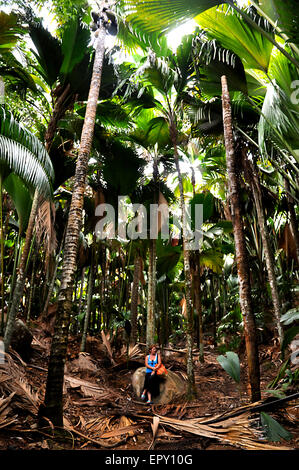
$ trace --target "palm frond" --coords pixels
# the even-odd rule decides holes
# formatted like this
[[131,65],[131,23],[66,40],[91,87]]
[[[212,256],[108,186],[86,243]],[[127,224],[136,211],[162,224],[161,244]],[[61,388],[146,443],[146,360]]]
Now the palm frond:
[[9,171],[13,171],[17,175],[21,177],[32,189],[36,188],[47,197],[50,197],[51,193],[51,184],[47,174],[35,155],[19,143],[1,135],[0,136],[0,158],[1,172],[6,176]]
[[259,123],[258,129],[259,133],[259,144],[264,154],[267,154],[267,141],[271,144],[276,144],[279,148],[287,151],[296,158],[295,150],[299,148],[299,142],[298,138],[299,132],[299,123],[298,114],[290,98],[283,89],[278,86],[275,82],[268,84],[267,93],[263,104],[261,117]]
[[119,4],[122,11],[125,13],[127,21],[131,24],[133,28],[139,31],[150,32],[165,32],[177,27],[178,23],[183,23],[195,17],[206,10],[222,3],[226,3],[226,1],[216,0],[158,0],[150,0],[146,1],[142,0],[121,0]]
[[6,53],[12,49],[16,44],[21,35],[25,33],[25,31],[18,23],[18,18],[16,14],[12,13],[8,14],[1,10],[0,15],[0,54]]
[[[35,222],[35,231],[37,238],[38,243],[41,244],[44,240],[46,250],[49,255],[56,252],[57,244],[56,232],[54,227],[55,219],[55,207],[53,201],[45,200],[40,203]],[[48,259],[48,257],[45,258]]]
[[[12,140],[31,153],[36,161],[39,162],[40,167],[46,175],[49,182],[54,179],[54,172],[52,164],[48,154],[43,145],[37,138],[37,137],[26,129],[18,122],[14,119],[12,113],[1,106],[0,109],[0,135]],[[9,159],[13,159],[12,154]]]
[[79,18],[72,18],[65,27],[62,39],[61,50],[63,58],[63,61],[59,72],[65,77],[71,73],[75,66],[79,64],[82,61],[88,50],[88,45],[90,41],[90,32],[88,28],[81,22]]
[[63,57],[62,59],[61,42],[56,37],[52,36],[50,32],[42,26],[41,22],[35,21],[30,24],[29,29],[29,33],[36,49],[36,51],[32,50],[32,52],[35,56],[39,65],[39,71],[42,76],[48,85],[52,87],[57,80]]
[[[267,73],[271,56],[273,45],[261,32],[257,31],[247,24],[241,16],[232,9],[226,6],[219,8],[214,8],[199,15],[196,19],[201,28],[205,30],[220,43],[222,47],[231,51],[241,58],[245,69],[259,69]],[[259,18],[255,18],[255,23],[259,22]]]

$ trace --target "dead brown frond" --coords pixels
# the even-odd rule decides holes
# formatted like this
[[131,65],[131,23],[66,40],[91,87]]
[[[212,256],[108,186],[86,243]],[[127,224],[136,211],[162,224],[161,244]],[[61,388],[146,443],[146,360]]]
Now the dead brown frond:
[[11,407],[26,410],[33,414],[36,414],[41,400],[38,392],[35,392],[27,380],[23,371],[12,358],[9,354],[5,354],[5,363],[0,365],[0,393],[5,396],[13,396],[14,398]]
[[49,255],[55,253],[57,248],[57,243],[56,232],[54,227],[55,219],[55,206],[53,202],[47,200],[43,200],[40,205],[38,211],[35,222],[35,231],[38,244],[40,245],[44,242],[47,254],[46,260],[49,260]]
[[105,346],[109,355],[110,359],[111,362],[114,367],[116,364],[116,363],[113,357],[111,346],[108,336],[108,334],[107,336],[103,330],[101,332],[102,339]]
[[10,405],[12,399],[15,393],[11,393],[8,397],[4,398],[4,397],[0,398],[0,429],[2,429],[11,425],[12,424],[16,423],[17,421],[15,416],[8,416],[12,413],[12,409]]
[[129,360],[136,360],[143,356],[142,352],[138,345],[137,344],[133,346],[129,344],[128,355]]
[[68,430],[78,435],[84,439],[105,448],[112,448],[126,442],[129,437],[133,437],[142,427],[142,425],[136,424],[129,418],[125,416],[118,417],[112,416],[109,417],[105,416],[101,416],[88,421],[81,417],[80,417],[79,421],[75,428],[70,425],[64,427]]
[[184,432],[203,437],[217,440],[224,444],[230,445],[247,450],[286,450],[291,448],[285,446],[269,444],[263,441],[263,434],[261,430],[254,426],[256,419],[252,419],[250,411],[248,411],[240,415],[234,417],[219,419],[215,423],[205,424],[208,420],[205,418],[201,418],[182,420],[172,418],[164,416],[157,415],[160,419],[160,423],[182,432]]
[[65,376],[65,380],[66,388],[76,389],[85,397],[90,397],[96,400],[100,400],[102,406],[105,401],[110,402],[108,401],[114,400],[121,395],[110,389],[105,388],[95,385],[92,383],[85,380],[80,379],[69,376]]

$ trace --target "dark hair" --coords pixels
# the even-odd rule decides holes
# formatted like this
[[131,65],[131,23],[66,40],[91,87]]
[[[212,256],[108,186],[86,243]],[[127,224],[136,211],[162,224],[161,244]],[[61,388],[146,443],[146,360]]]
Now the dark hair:
[[158,349],[156,344],[152,344],[148,346],[148,352],[150,353],[153,347],[157,347],[155,348]]

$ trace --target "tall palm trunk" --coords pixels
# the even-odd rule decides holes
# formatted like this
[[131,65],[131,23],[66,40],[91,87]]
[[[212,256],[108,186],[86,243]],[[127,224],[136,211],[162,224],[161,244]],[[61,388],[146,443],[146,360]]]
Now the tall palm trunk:
[[[149,240],[149,255],[148,278],[148,300],[147,313],[146,336],[146,343],[147,347],[154,343],[155,331],[155,316],[156,294],[156,239],[154,238]],[[156,156],[154,156],[153,167],[154,194],[154,204],[158,204],[158,181],[159,175],[157,161]]]
[[193,316],[191,295],[192,285],[189,254],[187,247],[187,231],[185,207],[183,184],[179,161],[179,157],[177,145],[177,128],[174,113],[170,110],[170,131],[174,152],[174,158],[178,177],[180,196],[180,207],[182,214],[182,226],[183,248],[184,269],[185,281],[185,287],[186,309],[187,316],[186,337],[186,358],[187,368],[188,384],[187,397],[190,401],[196,395],[193,358],[192,352],[193,348]]
[[81,279],[80,290],[79,301],[77,317],[77,333],[79,333],[80,327],[80,321],[79,319],[81,312],[83,304],[83,297],[84,283],[85,273],[86,267],[83,267],[81,273]]
[[90,266],[89,279],[88,284],[87,303],[86,312],[84,320],[84,325],[80,349],[81,352],[84,352],[86,348],[86,342],[88,327],[90,321],[90,317],[92,305],[92,299],[94,287],[94,273],[95,269],[94,256],[95,247],[93,245],[92,250],[92,258]]
[[28,302],[28,306],[26,320],[26,324],[29,325],[31,316],[31,312],[33,301],[35,297],[36,284],[35,280],[36,274],[36,263],[38,255],[38,247],[34,243],[33,250],[34,248],[34,253],[32,258],[32,269],[30,283],[29,297]]
[[3,219],[3,194],[2,177],[0,174],[0,240],[1,252],[0,256],[1,262],[1,323],[0,334],[3,335],[4,329],[4,325],[5,321],[4,316],[4,240]]
[[131,323],[131,327],[130,344],[135,345],[137,341],[138,330],[137,323],[138,306],[139,292],[139,284],[141,272],[141,258],[139,254],[136,254],[134,261],[134,268],[133,281],[131,297],[131,314],[130,319]]
[[8,351],[11,342],[12,336],[14,330],[15,320],[17,315],[20,302],[23,293],[25,281],[27,260],[29,255],[32,239],[33,232],[35,224],[35,220],[37,213],[38,209],[39,197],[39,193],[36,189],[34,196],[32,204],[31,211],[27,228],[25,242],[20,261],[16,283],[14,290],[5,332],[4,341],[5,351]]
[[252,304],[249,274],[249,270],[241,210],[240,196],[239,191],[239,184],[237,174],[237,162],[235,156],[232,126],[231,105],[226,76],[221,76],[224,135],[226,151],[229,195],[234,233],[237,267],[239,283],[240,305],[243,318],[248,367],[249,384],[251,391],[251,400],[255,401],[260,399],[260,376],[258,350],[256,339],[256,332],[255,321]]
[[45,134],[45,144],[48,151],[49,151],[53,141],[56,131],[59,120],[64,116],[67,109],[74,100],[74,96],[68,96],[70,89],[70,84],[66,84],[65,88],[57,100],[55,104],[53,112],[48,125],[47,130]]
[[45,398],[44,404],[41,405],[39,412],[40,417],[44,416],[50,419],[55,426],[63,427],[63,395],[64,367],[66,358],[72,302],[72,292],[75,274],[77,267],[77,256],[80,228],[81,230],[83,204],[89,156],[92,144],[98,99],[99,95],[105,49],[105,29],[102,24],[99,29],[92,77],[81,138],[79,154],[76,165],[75,181],[65,236],[64,256],[62,269],[61,284],[58,299],[58,304],[54,334],[51,347]]
[[283,339],[283,330],[280,322],[281,310],[280,302],[275,272],[274,259],[273,254],[271,250],[269,236],[267,229],[265,217],[262,202],[262,196],[259,177],[255,168],[252,163],[246,160],[246,166],[249,171],[248,174],[254,198],[263,246],[268,277],[270,286],[276,324],[280,345],[282,345]]
[[147,311],[146,334],[146,342],[147,346],[148,346],[154,343],[155,331],[155,308],[156,286],[156,239],[150,239],[149,244],[149,255],[148,278],[148,296]]
[[55,263],[54,272],[51,281],[48,291],[47,297],[44,306],[42,314],[42,318],[46,316],[48,311],[48,307],[51,299],[54,288],[59,263],[59,259],[63,246],[65,234],[65,231],[64,233],[61,242],[61,243],[56,256]]
[[291,230],[294,238],[296,250],[297,264],[299,267],[299,239],[298,224],[296,219],[296,215],[294,207],[294,201],[292,197],[290,195],[290,187],[289,182],[285,177],[284,182],[287,196],[288,212],[289,210],[290,222]]
[[198,332],[199,361],[202,363],[204,362],[204,354],[203,331],[202,307],[201,283],[200,276],[200,254],[199,250],[194,250],[194,259],[195,263],[194,270],[192,278],[194,286],[194,306],[197,313],[198,323],[197,327],[198,329],[197,334]]

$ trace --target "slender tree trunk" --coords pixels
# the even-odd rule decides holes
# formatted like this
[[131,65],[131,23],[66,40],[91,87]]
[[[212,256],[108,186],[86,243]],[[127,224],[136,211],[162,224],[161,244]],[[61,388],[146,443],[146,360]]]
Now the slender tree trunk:
[[290,195],[290,187],[289,182],[285,177],[284,182],[287,198],[288,208],[290,219],[290,224],[292,233],[294,238],[296,250],[297,264],[299,267],[299,240],[298,223],[296,219],[296,215],[294,207],[294,201],[292,197]]
[[191,297],[191,293],[192,283],[190,265],[189,252],[187,248],[187,232],[185,206],[184,194],[181,171],[180,172],[179,156],[177,146],[177,130],[174,116],[171,112],[170,130],[174,151],[174,157],[178,178],[180,194],[180,207],[182,214],[183,251],[185,283],[185,292],[187,316],[186,337],[186,357],[187,369],[188,383],[187,398],[190,400],[196,396],[193,358],[192,354],[193,346],[193,321]]
[[229,192],[229,197],[231,206],[232,220],[234,231],[234,235],[239,286],[240,298],[240,305],[243,318],[245,339],[248,364],[248,371],[251,400],[255,401],[259,400],[261,396],[260,389],[260,376],[258,350],[256,339],[256,331],[254,314],[252,304],[249,274],[249,267],[247,259],[247,255],[241,210],[238,179],[237,174],[237,167],[238,163],[235,157],[230,99],[226,76],[221,76],[222,90],[223,118],[227,165]]
[[[94,284],[94,255],[93,253],[92,260],[90,267],[89,277],[88,288],[87,301],[87,305],[86,312],[84,320],[84,325],[80,350],[82,352],[84,352],[86,348],[86,342],[88,327],[90,319],[91,310],[92,304],[92,300]],[[93,250],[94,252],[94,247]]]
[[246,160],[246,166],[249,171],[249,177],[251,182],[251,186],[254,198],[263,247],[269,282],[270,286],[276,324],[280,345],[282,345],[283,339],[283,330],[280,322],[281,308],[277,285],[275,271],[274,258],[271,250],[269,236],[266,224],[265,216],[262,203],[262,196],[259,178],[256,170],[253,166],[252,163]]
[[148,278],[148,296],[147,311],[146,334],[146,343],[147,347],[154,343],[155,331],[155,314],[156,280],[156,239],[150,239],[149,244],[149,255]]
[[75,181],[67,225],[64,250],[64,256],[62,269],[61,284],[58,299],[58,304],[54,334],[51,347],[45,398],[44,404],[40,405],[39,414],[40,418],[44,416],[50,419],[55,426],[63,428],[63,395],[64,367],[66,358],[72,302],[72,292],[75,274],[77,267],[77,256],[79,236],[82,220],[82,212],[89,156],[92,144],[98,99],[99,95],[105,48],[105,29],[102,24],[99,29],[92,77],[81,138],[79,154],[76,165]]
[[78,316],[77,325],[77,332],[79,332],[80,326],[80,322],[79,317],[81,313],[83,302],[83,298],[84,282],[86,266],[82,268],[81,276],[80,295],[79,300],[78,311],[77,318]]
[[47,314],[48,308],[52,295],[53,292],[56,279],[57,271],[59,263],[59,257],[62,250],[64,241],[65,233],[64,233],[58,252],[56,257],[55,264],[54,272],[52,277],[48,292],[47,298],[43,309],[42,315],[44,318]]
[[36,286],[35,279],[36,269],[37,251],[37,247],[35,243],[35,247],[32,262],[32,271],[31,275],[30,286],[28,304],[27,315],[26,320],[26,324],[29,325],[30,320],[31,316],[31,312],[33,300],[35,296],[35,290]]
[[21,298],[23,294],[26,272],[26,266],[28,257],[30,250],[35,222],[35,219],[37,214],[39,199],[39,193],[36,189],[34,196],[32,204],[30,216],[26,232],[26,237],[24,246],[19,266],[17,279],[13,295],[10,309],[7,323],[5,333],[4,339],[5,351],[8,351],[11,341],[15,323],[16,318]]
[[67,84],[64,90],[57,100],[54,106],[54,109],[45,134],[45,144],[48,152],[49,151],[54,138],[57,127],[58,122],[64,115],[67,109],[70,105],[70,99],[68,105],[66,105],[66,100],[68,96],[70,89],[70,84]]
[[139,292],[139,285],[141,270],[141,258],[139,254],[136,254],[134,262],[134,269],[133,282],[131,298],[131,327],[130,344],[135,345],[137,341],[138,330],[137,323],[138,306]]
[[201,290],[200,271],[200,255],[199,250],[194,251],[195,261],[195,267],[193,276],[194,292],[194,305],[197,313],[198,321],[198,336],[199,358],[200,362],[203,363],[204,361],[204,354],[203,331],[202,308]]
[[161,328],[161,342],[162,346],[166,346],[168,344],[169,334],[168,312],[169,310],[169,292],[168,281],[164,281],[162,287],[161,285],[162,293],[162,301],[161,316],[160,320]]
[[1,262],[1,323],[0,334],[3,335],[4,329],[4,322],[5,324],[4,315],[4,241],[3,220],[3,194],[2,177],[0,174],[0,234],[1,256],[0,254]]

